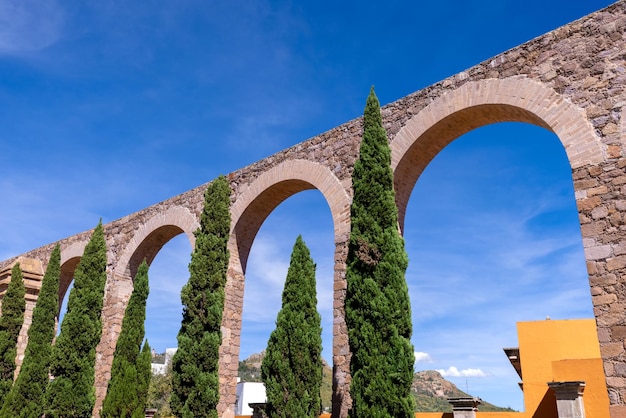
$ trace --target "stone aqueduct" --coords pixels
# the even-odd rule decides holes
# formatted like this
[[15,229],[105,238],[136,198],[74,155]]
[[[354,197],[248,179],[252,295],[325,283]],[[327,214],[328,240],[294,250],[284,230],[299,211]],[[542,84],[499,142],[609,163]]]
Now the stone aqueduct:
[[[563,144],[571,167],[594,310],[613,418],[626,417],[626,45],[626,0],[622,1],[544,35],[386,106],[382,110],[384,125],[390,139],[401,228],[410,194],[421,173],[438,152],[460,135],[480,126],[503,121],[516,121],[534,124],[554,132]],[[351,174],[361,136],[361,119],[356,119],[230,174],[232,228],[220,364],[221,399],[219,416],[232,417],[234,408],[246,263],[255,236],[266,217],[287,197],[307,189],[318,189],[327,201],[332,215],[335,239],[333,357],[334,381],[333,417],[346,417],[349,404],[349,351],[344,315],[346,244],[350,228]],[[177,234],[185,233],[193,245],[206,184],[105,225],[108,249],[108,271],[103,314],[103,335],[97,350],[96,386],[99,406],[105,393],[114,348],[138,263],[145,257],[150,263],[162,246]],[[62,296],[67,289],[90,233],[86,231],[59,241],[62,249]],[[29,274],[35,278],[46,265],[53,243],[18,256],[35,266]],[[0,271],[5,271],[17,258],[0,262]]]

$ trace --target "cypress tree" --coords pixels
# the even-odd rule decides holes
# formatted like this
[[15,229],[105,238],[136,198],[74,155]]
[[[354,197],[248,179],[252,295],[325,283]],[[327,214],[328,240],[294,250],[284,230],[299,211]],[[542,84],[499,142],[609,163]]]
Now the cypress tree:
[[321,401],[320,392],[323,366],[322,362],[321,319],[317,310],[315,265],[302,238],[298,236],[292,252],[290,264],[282,296],[282,307],[277,317],[275,330],[271,334],[261,368],[261,376],[266,388],[267,401],[266,412],[269,418],[279,418],[304,417],[317,418],[321,412]]
[[[142,363],[144,355],[140,351],[145,332],[146,304],[149,292],[148,275],[148,265],[144,259],[138,269],[134,282],[134,288],[128,303],[115,349],[111,372],[111,378],[103,405],[101,416],[105,418],[129,418],[137,414],[144,415],[147,392],[145,371],[146,365]],[[147,364],[148,372],[151,364]],[[146,341],[145,347],[149,347]]]
[[28,418],[38,418],[42,416],[44,409],[43,404],[44,394],[49,378],[49,371],[52,349],[52,343],[55,333],[55,321],[58,309],[58,293],[60,273],[60,248],[58,243],[53,250],[43,278],[41,287],[35,307],[33,311],[32,323],[28,331],[28,341],[24,358],[19,375],[0,412],[0,418],[11,418],[15,417]]
[[171,408],[176,417],[217,417],[216,407],[219,400],[218,358],[221,341],[221,326],[224,303],[224,289],[226,281],[229,256],[227,245],[230,227],[230,190],[228,182],[224,176],[220,176],[209,185],[205,192],[204,208],[201,215],[200,226],[195,233],[196,241],[189,267],[190,275],[188,282],[181,291],[181,298],[183,306],[183,318],[178,337],[178,349],[173,358]]
[[347,287],[345,306],[350,349],[352,354],[350,363],[352,407],[349,413],[350,418],[413,417],[414,402],[410,392],[413,375],[414,352],[410,339],[412,331],[410,304],[407,285],[404,276],[408,263],[403,240],[399,233],[398,218],[393,186],[393,175],[390,165],[390,149],[382,121],[379,103],[372,86],[365,108],[363,122],[364,128],[359,157],[355,163],[353,175],[353,201],[351,207],[351,231],[348,250],[346,279]]
[[15,360],[17,352],[17,342],[20,331],[23,324],[25,307],[25,288],[22,273],[19,262],[12,267],[11,274],[11,279],[6,292],[2,300],[2,310],[0,318],[0,406],[5,400],[5,398],[11,389],[14,381],[14,374],[16,365]]
[[51,367],[53,378],[48,386],[45,399],[45,413],[47,418],[91,417],[95,401],[95,390],[94,386],[96,347],[100,340],[102,331],[101,315],[106,277],[106,244],[101,222],[99,221],[74,273],[74,286],[70,293],[66,312],[61,325],[61,331],[53,348]]
[[151,365],[152,361],[152,350],[147,340],[146,340],[140,353],[137,358],[136,366],[137,372],[137,389],[136,389],[138,401],[138,406],[133,413],[132,418],[145,418],[145,408],[147,407],[149,387],[152,374],[152,369]]

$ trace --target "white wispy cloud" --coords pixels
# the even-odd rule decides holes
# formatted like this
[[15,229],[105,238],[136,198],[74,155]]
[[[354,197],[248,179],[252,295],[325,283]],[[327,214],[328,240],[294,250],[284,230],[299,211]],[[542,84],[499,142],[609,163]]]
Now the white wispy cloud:
[[279,247],[269,237],[260,236],[256,237],[248,262],[246,271],[243,315],[245,320],[256,323],[273,323],[281,304],[281,296],[289,264],[289,254],[281,253]]
[[29,0],[0,0],[0,54],[21,54],[40,50],[56,42],[62,34],[62,28],[64,20],[64,12],[58,3],[54,0],[43,1]]
[[0,193],[7,198],[0,207],[0,216],[2,220],[3,240],[0,246],[0,256],[5,259],[76,233],[95,227],[99,216],[84,205],[77,205],[73,204],[78,191],[72,189],[72,185],[62,181],[37,175],[15,174],[10,177],[6,177],[0,181]]
[[[282,304],[282,292],[289,265],[292,248],[298,234],[302,234],[304,240],[316,265],[316,271],[318,310],[322,318],[323,354],[327,361],[332,361],[333,303],[333,277],[334,255],[332,233],[332,222],[327,205],[323,201],[319,192],[305,192],[289,198],[270,215],[257,235],[252,247],[246,271],[241,348],[242,358],[265,348],[269,336],[275,325],[275,321]],[[316,213],[307,212],[307,218],[298,215],[306,208],[316,207],[320,211]]]
[[428,353],[422,352],[416,352],[418,351],[414,352],[415,359],[415,363],[424,362],[428,363],[432,363],[432,359],[430,355]]
[[488,375],[481,370],[477,368],[471,368],[460,370],[453,366],[452,366],[445,370],[443,369],[436,369],[443,377],[485,377]]

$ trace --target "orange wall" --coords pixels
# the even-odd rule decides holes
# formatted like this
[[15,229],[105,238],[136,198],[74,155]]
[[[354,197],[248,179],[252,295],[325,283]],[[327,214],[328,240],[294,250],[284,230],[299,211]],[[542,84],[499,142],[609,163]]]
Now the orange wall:
[[[550,320],[518,323],[518,334],[524,391],[525,411],[538,411],[537,416],[550,416],[556,409],[554,396],[547,386],[547,382],[553,381],[576,380],[593,380],[597,383],[592,384],[589,393],[585,390],[583,398],[587,405],[587,395],[594,399],[603,397],[597,392],[604,392],[608,408],[608,398],[604,381],[604,375],[600,360],[600,369],[587,362],[583,362],[587,368],[579,369],[575,363],[562,361],[566,360],[583,360],[600,359],[600,352],[595,323],[594,319],[583,319],[581,320]],[[602,401],[598,400],[593,402],[589,401],[599,407]],[[601,379],[603,387],[599,387],[597,379]],[[606,414],[587,416],[608,416],[608,409]],[[556,363],[556,369],[552,368]]]
[[586,385],[583,393],[583,397],[585,408],[585,415],[588,417],[609,417],[609,400],[606,387],[605,377],[603,371],[603,362],[601,358],[594,358],[592,359],[582,359],[554,361],[552,367],[554,375],[555,381],[574,381],[579,380],[584,381]]

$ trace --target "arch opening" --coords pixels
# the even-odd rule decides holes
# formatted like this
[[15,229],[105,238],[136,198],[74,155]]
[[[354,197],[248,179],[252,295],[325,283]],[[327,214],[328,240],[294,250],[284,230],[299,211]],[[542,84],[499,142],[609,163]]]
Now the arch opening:
[[395,136],[392,143],[392,166],[395,176],[396,199],[399,211],[400,228],[403,228],[406,208],[413,186],[424,169],[441,150],[461,135],[476,128],[499,122],[524,122],[543,127],[555,133],[565,149],[571,167],[575,169],[603,161],[608,148],[601,143],[584,110],[573,105],[546,85],[522,76],[517,76],[503,79],[488,79],[469,82],[440,96],[409,120],[405,124]]
[[[106,315],[110,327],[118,330],[116,334],[104,332],[113,345],[119,336],[125,312],[133,287],[131,280],[134,280],[139,266],[144,259],[149,264],[148,277],[150,291],[146,303],[145,334],[143,339],[148,341],[153,353],[152,378],[157,386],[168,387],[171,383],[171,360],[177,345],[177,336],[181,326],[183,309],[180,294],[189,277],[188,266],[192,252],[190,236],[191,232],[185,230],[177,224],[170,224],[161,220],[162,225],[154,227],[157,222],[151,220],[136,232],[136,239],[132,239],[116,269],[117,280],[113,281],[111,291],[119,301],[115,306],[110,307]],[[149,402],[158,406],[161,413],[167,413],[169,409],[168,394],[157,391],[152,393]],[[120,271],[129,273],[120,276]],[[103,329],[107,326],[103,321]]]
[[[161,246],[151,261],[148,273],[150,290],[146,308],[145,337],[149,342],[155,353],[164,354],[168,348],[177,348],[177,335],[181,325],[182,317],[182,305],[180,295],[182,289],[189,279],[188,265],[191,258],[192,249],[189,241],[185,235],[181,233],[170,239]],[[159,361],[165,361],[164,357]]]
[[144,258],[148,264],[151,265],[155,257],[168,242],[177,236],[185,232],[179,225],[163,225],[149,233],[141,242],[130,257],[127,267],[124,269],[133,280],[139,266],[143,262]]
[[[328,168],[319,163],[307,160],[287,160],[264,172],[237,193],[237,199],[231,207],[232,224],[229,245],[230,257],[223,326],[226,331],[223,335],[221,355],[230,360],[240,359],[242,320],[244,293],[244,273],[247,269],[248,257],[257,233],[267,218],[274,210],[287,203],[282,202],[294,195],[302,196],[305,190],[316,189],[322,194],[325,207],[330,209],[332,228],[333,280],[333,326],[326,328],[333,333],[332,346],[333,362],[337,369],[334,374],[338,387],[342,385],[347,374],[345,358],[347,349],[344,341],[337,337],[344,329],[341,286],[345,268],[341,263],[341,252],[345,249],[349,230],[349,197],[342,183]],[[222,410],[232,410],[236,402],[236,390],[237,373],[233,371],[232,365],[220,365],[220,374],[228,383],[221,387],[222,392],[220,401]],[[293,237],[285,240],[289,244],[288,257],[298,232],[292,231]],[[316,228],[310,221],[307,225]]]
[[[149,266],[148,274],[150,290],[146,308],[146,337],[156,352],[164,353],[166,349],[177,347],[176,337],[182,320],[182,306],[180,294],[182,288],[189,278],[188,265],[190,261],[194,243],[193,232],[199,225],[196,219],[185,208],[175,207],[150,219],[136,231],[116,266],[115,273],[118,277],[134,280],[139,266],[145,259]],[[132,286],[125,285],[123,279],[118,285],[117,293],[124,299],[124,308],[132,291]],[[116,313],[123,316],[123,311]]]
[[594,318],[569,161],[557,136],[530,120],[525,123],[497,123],[475,129],[457,138],[452,134],[427,137],[443,146],[442,151],[432,152],[433,159],[414,165],[410,178],[416,179],[409,191],[412,197],[406,208],[404,234],[410,261],[407,278],[411,295],[414,328],[413,341],[417,354],[416,370],[436,369],[461,389],[497,405],[525,410],[524,400],[517,384],[520,379],[501,349],[517,345],[516,322],[555,319]]
[[59,282],[59,290],[58,294],[59,298],[59,312],[57,316],[59,316],[63,311],[62,307],[65,307],[67,304],[67,298],[73,282],[74,272],[77,266],[80,261],[80,257],[73,257],[61,265],[61,270]]
[[60,332],[60,323],[62,322],[62,318],[66,309],[69,296],[73,283],[75,270],[79,263],[83,254],[87,241],[81,241],[73,244],[66,248],[61,248],[61,260],[59,284],[58,303],[59,303],[57,316],[58,320],[57,327],[57,333]]
[[[322,321],[322,338],[323,350],[322,355],[327,364],[332,364],[333,316],[334,248],[333,223],[326,201],[318,190],[305,190],[292,195],[278,204],[261,225],[254,239],[247,261],[243,301],[240,362],[265,349],[270,335],[275,328],[275,322],[282,303],[281,299],[292,250],[297,236],[301,235],[307,246],[316,265],[316,283],[318,308]],[[332,379],[328,368],[325,375],[324,397],[323,404],[328,411],[331,407]],[[242,378],[260,382],[260,376],[251,376],[242,366]]]

